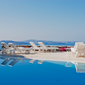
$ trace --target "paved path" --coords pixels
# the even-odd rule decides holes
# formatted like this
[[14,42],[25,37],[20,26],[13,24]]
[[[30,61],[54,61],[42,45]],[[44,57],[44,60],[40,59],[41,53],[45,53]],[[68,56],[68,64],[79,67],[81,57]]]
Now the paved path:
[[47,60],[60,61],[72,62],[76,61],[74,62],[85,62],[85,57],[77,57],[76,59],[75,54],[73,54],[70,52],[66,53],[68,52],[58,52],[56,53],[46,53],[34,54],[30,54],[28,55],[24,54],[23,56],[27,58],[41,60]]

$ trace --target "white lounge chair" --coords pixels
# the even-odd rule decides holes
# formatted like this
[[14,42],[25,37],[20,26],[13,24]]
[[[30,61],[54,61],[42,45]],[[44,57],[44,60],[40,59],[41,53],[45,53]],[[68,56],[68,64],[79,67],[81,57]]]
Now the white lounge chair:
[[51,47],[53,46],[49,47],[46,47],[43,42],[38,42],[38,44],[43,48],[43,52],[44,50],[48,51],[46,50],[52,50],[50,51],[54,50],[57,51],[55,50],[60,48],[55,47]]
[[80,45],[84,44],[84,42],[76,42],[74,48],[71,48],[71,52],[74,53],[76,53],[77,49],[77,46]]
[[29,51],[27,53],[31,53],[29,52],[33,49],[31,48],[18,47],[15,47],[17,46],[12,43],[9,43],[9,46],[12,46],[14,49],[16,54],[17,53],[26,53],[26,51]]
[[10,53],[10,49],[8,45],[4,42],[1,42],[2,46],[2,50],[1,48],[2,54],[9,54]]
[[81,56],[85,56],[85,44],[81,44],[80,46],[80,43],[77,47],[76,54],[75,56],[77,57]]
[[8,47],[6,43],[5,42],[1,42],[2,46],[5,48],[7,48]]
[[12,47],[16,50],[18,50],[18,48],[16,47],[17,46],[12,43],[8,43],[8,46],[11,47]]
[[29,42],[33,48],[34,51],[37,50],[40,52],[40,49],[43,49],[38,47],[37,46],[34,42]]

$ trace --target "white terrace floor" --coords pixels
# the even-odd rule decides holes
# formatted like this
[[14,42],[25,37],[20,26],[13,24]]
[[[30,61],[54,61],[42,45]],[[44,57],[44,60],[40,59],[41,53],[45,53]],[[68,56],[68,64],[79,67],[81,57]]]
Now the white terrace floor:
[[15,57],[19,56],[22,56],[26,58],[40,60],[46,60],[59,61],[73,62],[81,62],[85,63],[85,57],[77,57],[76,59],[75,54],[73,54],[70,52],[57,52],[55,53],[41,53],[37,54],[39,53],[34,54],[30,53],[31,54],[26,54],[12,55],[6,55],[0,54],[2,56],[17,56]]
[[70,52],[58,52],[56,53],[45,53],[35,54],[31,55],[33,54],[25,55],[26,54],[22,55],[27,58],[35,59],[40,60],[47,60],[60,61],[66,61],[70,62],[74,61],[81,62],[85,62],[85,57],[77,57],[76,59],[75,54],[73,54]]

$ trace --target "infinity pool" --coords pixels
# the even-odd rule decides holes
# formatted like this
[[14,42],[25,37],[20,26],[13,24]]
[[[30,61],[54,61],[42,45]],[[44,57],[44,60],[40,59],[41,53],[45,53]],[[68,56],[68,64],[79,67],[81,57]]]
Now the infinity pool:
[[[38,60],[37,59],[34,63],[30,63],[30,60],[28,59],[26,60],[21,60],[16,63],[13,67],[8,66],[8,64],[12,61],[10,61],[4,66],[0,65],[0,84],[3,85],[84,85],[85,83],[85,75],[84,71],[85,65],[80,64],[80,67],[77,66],[76,68],[75,64],[65,62],[53,61],[45,61],[41,64],[38,64]],[[1,59],[0,58],[0,63],[1,63],[5,60]],[[79,73],[78,71],[79,69]],[[83,71],[83,73],[81,72]],[[82,69],[83,67],[83,70]]]

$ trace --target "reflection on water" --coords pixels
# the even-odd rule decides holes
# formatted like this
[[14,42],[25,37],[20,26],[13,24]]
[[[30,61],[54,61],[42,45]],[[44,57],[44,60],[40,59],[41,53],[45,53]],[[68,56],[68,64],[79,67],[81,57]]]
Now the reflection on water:
[[[11,66],[12,68],[18,61],[21,62],[25,60],[30,60],[29,63],[34,63],[36,60],[35,59],[29,59],[22,56],[14,57],[13,56],[11,57],[12,56],[8,57],[8,56],[4,56],[2,57],[2,56],[0,56],[0,59],[2,59],[4,61],[1,63],[2,66],[5,66],[6,64],[9,63],[8,66]],[[42,64],[44,61],[43,60],[40,60],[38,61],[38,64]],[[11,61],[11,62],[10,62]],[[9,62],[10,62],[10,63]]]
[[85,73],[85,63],[75,62],[75,66],[77,74],[78,73]]
[[71,62],[67,62],[65,66],[66,67],[71,67]]
[[76,72],[79,73],[85,73],[85,63],[77,62],[67,62],[66,65],[66,67],[71,67],[72,63],[75,65]]
[[[10,62],[8,65],[11,66],[11,67],[14,66],[18,61],[21,61],[21,60],[28,60],[27,58],[24,58],[24,57],[8,57],[8,56],[3,56],[4,57],[0,56],[0,59],[3,59],[3,62],[1,63],[2,66],[5,66],[8,62]],[[11,62],[10,62],[11,61]]]
[[[1,62],[1,66],[7,66],[5,65],[9,64],[7,65],[12,67],[16,64],[18,63],[16,62],[23,63],[24,63],[25,60],[28,60],[30,64],[31,63],[35,63],[33,62],[37,61],[37,64],[43,64],[44,61],[42,60],[38,60],[38,61],[35,59],[29,59],[21,56],[15,57],[11,56],[13,57],[9,56],[11,57],[5,56],[0,56],[0,59],[4,61]],[[77,73],[85,73],[85,63],[75,62],[64,62],[50,61],[45,61],[48,62],[56,64],[63,65],[66,67],[70,67],[70,69],[73,65],[74,63],[75,68]]]
[[[77,85],[75,84],[80,85],[84,85],[85,83],[85,74],[80,72],[84,72],[84,70],[85,64],[84,64],[77,62],[68,62],[52,61],[45,61],[41,60],[31,59],[26,58],[17,56],[18,57],[14,57],[10,56],[10,57],[5,56],[1,56],[0,59],[0,64],[1,62],[0,69],[0,84],[3,85]],[[14,67],[9,67],[12,66]]]
[[63,65],[66,67],[74,68],[73,67],[74,65],[75,68],[77,73],[85,73],[85,63],[79,62],[65,62],[53,61],[46,61],[49,62],[56,64]]

